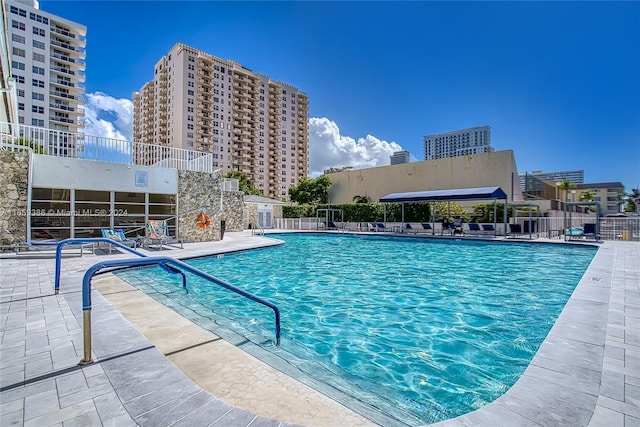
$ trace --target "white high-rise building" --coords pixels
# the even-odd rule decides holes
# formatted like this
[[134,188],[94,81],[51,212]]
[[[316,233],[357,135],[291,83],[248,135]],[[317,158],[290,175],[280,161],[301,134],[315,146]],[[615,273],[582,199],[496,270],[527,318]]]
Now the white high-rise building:
[[86,27],[82,25],[40,10],[37,1],[13,1],[6,1],[6,21],[8,41],[10,46],[11,72],[16,84],[18,111],[18,122],[21,124],[75,133],[82,127],[84,115]]
[[441,134],[424,136],[425,160],[429,160],[490,152],[495,151],[491,146],[490,126],[482,126],[466,129],[453,131]]
[[[225,60],[178,42],[154,67],[154,78],[133,94],[134,112],[134,141],[211,153],[213,165],[224,173],[235,171],[244,173],[262,193],[276,199],[289,199],[288,190],[308,175],[308,96],[295,87],[255,72],[232,60]],[[144,163],[145,152],[139,152],[137,162]]]

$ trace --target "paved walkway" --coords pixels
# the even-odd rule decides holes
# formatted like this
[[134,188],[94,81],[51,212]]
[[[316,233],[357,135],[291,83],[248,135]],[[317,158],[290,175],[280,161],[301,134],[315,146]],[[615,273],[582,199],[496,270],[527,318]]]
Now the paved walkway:
[[[266,368],[239,368],[260,378],[276,378],[268,384],[243,385],[243,392],[230,391],[223,397],[208,388],[223,385],[231,378],[222,374],[208,384],[197,380],[206,371],[201,361],[189,364],[189,359],[200,353],[219,358],[226,352],[239,351],[212,334],[193,329],[196,344],[175,343],[148,317],[137,319],[126,309],[127,301],[144,297],[115,283],[94,283],[92,319],[93,357],[98,362],[82,367],[77,365],[83,354],[81,295],[81,277],[88,267],[103,259],[128,258],[128,253],[63,258],[61,293],[55,296],[52,289],[55,262],[50,259],[21,258],[0,260],[0,425],[48,426],[52,425],[237,426],[285,426],[289,425],[350,426],[375,424],[290,378],[284,379]],[[540,350],[523,376],[504,396],[475,412],[437,424],[442,426],[551,425],[640,427],[640,243],[605,241]],[[164,251],[164,255],[186,257],[271,244],[271,240],[242,233],[227,233],[224,241],[204,244],[185,244],[185,249]],[[294,404],[278,401],[270,387],[293,390],[290,397],[305,396]],[[154,306],[148,312],[170,325],[182,321]],[[260,362],[234,353],[233,359],[252,365]],[[183,353],[187,362],[183,371],[176,368]],[[378,424],[387,425],[383,417],[375,420]]]

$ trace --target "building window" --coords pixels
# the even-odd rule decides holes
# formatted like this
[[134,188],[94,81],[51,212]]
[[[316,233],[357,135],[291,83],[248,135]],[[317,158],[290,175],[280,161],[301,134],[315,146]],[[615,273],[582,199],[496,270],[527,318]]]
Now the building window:
[[44,114],[44,107],[40,106],[33,105],[32,108],[32,112],[42,114]]
[[26,10],[18,8],[14,6],[11,6],[10,9],[11,13],[13,13],[23,17],[26,17]]
[[23,49],[18,48],[14,47],[12,51],[12,53],[14,56],[21,57],[25,57],[26,55],[26,51]]
[[36,87],[44,88],[45,86],[45,82],[41,80],[35,79],[32,80],[32,85]]
[[38,119],[32,118],[31,122],[32,126],[36,126],[43,127],[44,125],[44,120],[40,119]]
[[14,75],[13,77],[15,78],[18,83],[20,83],[24,84],[25,80],[24,76],[18,75]]
[[41,23],[48,24],[49,22],[48,18],[32,12],[30,12],[30,19]]
[[17,89],[17,96],[20,97],[24,97],[25,95],[25,91],[22,89]]
[[45,69],[41,67],[36,66],[32,66],[32,72],[36,74],[45,75]]
[[46,34],[45,30],[34,26],[33,29],[33,34],[38,35],[44,37]]
[[36,61],[41,62],[45,62],[45,57],[44,55],[39,53],[33,52],[33,60]]
[[26,28],[24,23],[16,21],[17,20],[12,20],[12,27],[17,29],[22,30],[24,31],[25,29]]
[[12,33],[12,41],[17,43],[24,44],[25,44],[25,37],[14,33]]
[[24,111],[25,109],[25,104],[23,103],[18,103],[18,110]]
[[36,92],[33,92],[32,94],[32,98],[33,100],[37,100],[44,101],[44,94]]
[[45,43],[42,42],[38,40],[33,40],[32,43],[33,47],[41,49],[45,49]]

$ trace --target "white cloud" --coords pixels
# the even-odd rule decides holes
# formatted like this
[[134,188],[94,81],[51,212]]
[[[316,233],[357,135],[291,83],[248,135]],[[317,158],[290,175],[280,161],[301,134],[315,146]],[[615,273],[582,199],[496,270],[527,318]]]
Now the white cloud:
[[117,99],[101,92],[95,92],[86,94],[84,132],[86,135],[131,141],[132,139],[133,105],[131,100],[123,98]]
[[394,152],[402,150],[401,146],[395,142],[389,142],[381,140],[371,135],[355,140],[349,136],[340,136],[340,131],[336,123],[327,118],[309,118],[309,177],[316,177],[322,174],[324,170],[333,167],[351,166],[356,169],[370,167],[390,165],[390,157]]

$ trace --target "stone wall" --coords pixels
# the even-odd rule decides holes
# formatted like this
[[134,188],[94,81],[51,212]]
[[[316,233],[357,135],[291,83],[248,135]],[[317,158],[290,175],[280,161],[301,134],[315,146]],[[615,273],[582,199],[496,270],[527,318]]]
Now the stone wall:
[[[243,191],[221,191],[222,178],[217,174],[186,171],[180,171],[178,178],[178,199],[177,203],[179,236],[184,242],[203,242],[221,240],[221,221],[225,221],[226,231],[243,231]],[[196,218],[203,212],[210,218],[210,225],[206,227],[200,227]]]
[[8,151],[0,151],[0,252],[12,250],[9,246],[27,240],[27,212],[29,165],[29,151],[16,152]]

